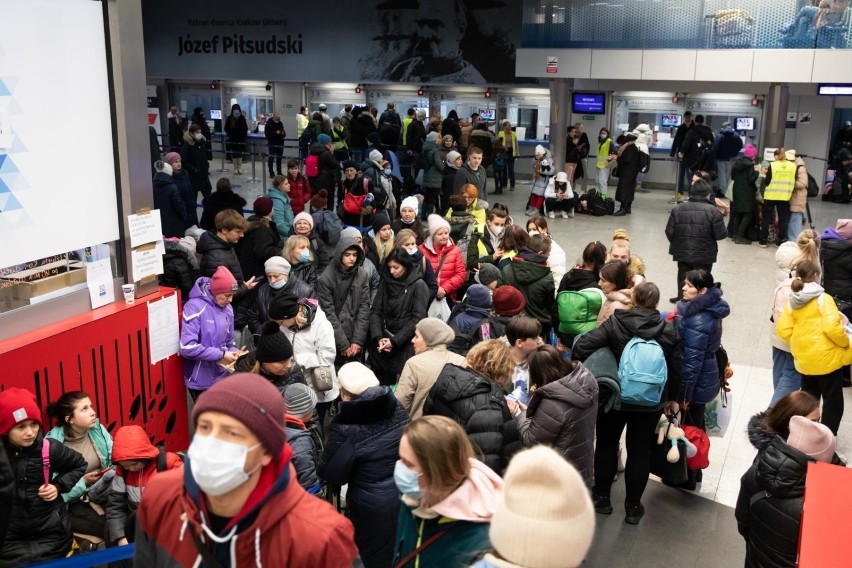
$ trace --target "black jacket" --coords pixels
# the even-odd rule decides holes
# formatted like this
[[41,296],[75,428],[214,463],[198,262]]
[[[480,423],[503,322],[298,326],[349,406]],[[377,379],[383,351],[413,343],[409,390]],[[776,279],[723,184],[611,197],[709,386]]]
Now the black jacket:
[[200,222],[200,228],[210,231],[216,231],[215,218],[218,213],[227,209],[233,209],[242,215],[242,210],[247,204],[244,198],[230,191],[216,191],[204,198],[202,202],[203,210]]
[[12,508],[15,491],[15,477],[4,446],[0,443],[0,550],[2,550],[4,545],[8,524]]
[[631,203],[634,199],[636,181],[641,168],[640,159],[641,152],[634,143],[628,146],[621,151],[617,158],[618,180],[616,194],[616,200],[627,203]]
[[733,162],[731,173],[731,178],[733,182],[733,196],[727,196],[732,198],[731,207],[731,211],[735,213],[754,213],[756,205],[756,184],[759,174],[754,168],[755,164],[753,160],[748,158],[742,157]]
[[316,143],[311,146],[309,152],[310,155],[316,155],[318,159],[318,175],[308,179],[312,192],[313,196],[322,188],[326,189],[328,193],[329,199],[333,199],[340,179],[340,172],[338,163],[331,151],[324,145]]
[[684,122],[677,128],[670,152],[670,156],[674,157],[677,152],[682,152],[682,146],[688,132],[693,128],[694,124],[692,122],[688,125]]
[[461,128],[458,121],[458,118],[453,116],[453,110],[451,113],[442,123],[441,136],[451,135],[456,144],[460,144],[461,134]]
[[154,175],[153,182],[153,200],[154,208],[160,211],[162,229],[164,237],[183,237],[186,229],[186,208],[177,185],[173,181],[171,176],[164,172],[159,172]]
[[426,134],[425,127],[422,121],[415,119],[408,126],[406,136],[406,143],[407,149],[415,153],[420,153],[422,150]]
[[205,194],[211,190],[211,185],[209,177],[209,163],[208,158],[209,146],[209,142],[205,140],[199,142],[188,136],[188,133],[184,138],[184,143],[180,151],[182,164],[182,168],[188,172],[192,188],[196,192],[194,196],[193,205],[198,192]]
[[245,278],[260,277],[265,275],[264,263],[273,256],[280,256],[282,248],[281,238],[274,223],[268,219],[254,215],[248,218],[248,227],[243,236],[234,247],[238,257]]
[[5,451],[8,455],[15,480],[12,508],[5,540],[0,556],[0,566],[16,566],[65,557],[72,544],[72,535],[69,515],[61,494],[70,491],[86,471],[86,461],[79,453],[54,440],[49,440],[49,447],[51,482],[58,490],[60,496],[49,503],[37,496],[38,488],[44,484],[43,464],[41,455],[43,439],[41,434],[29,448],[19,448],[12,445],[5,435],[3,443]]
[[348,515],[355,528],[355,540],[365,566],[391,566],[395,530],[399,506],[399,493],[394,481],[394,471],[398,455],[398,446],[409,417],[387,385],[367,388],[358,398],[339,403],[325,449],[320,458],[317,470],[321,478],[336,486],[348,485],[347,499]]
[[317,270],[317,260],[312,260],[307,262],[300,262],[295,264],[291,264],[291,271],[289,277],[290,280],[297,279],[308,285],[309,287],[314,288],[318,277]]
[[276,122],[271,119],[268,119],[265,125],[264,134],[270,147],[282,147],[286,136],[286,132],[283,124],[280,120]]
[[[364,347],[366,343],[370,314],[370,295],[368,274],[363,267],[364,251],[351,236],[340,239],[330,264],[317,280],[316,289],[318,300],[327,318],[333,327],[338,354],[340,355],[354,343]],[[358,254],[355,266],[346,271],[341,262],[342,253],[351,248],[356,249]]]
[[823,287],[832,297],[852,301],[852,243],[842,240],[824,237],[821,241],[820,256],[823,267]]
[[685,165],[690,166],[694,165],[699,159],[702,153],[702,149],[700,145],[701,141],[713,141],[713,134],[711,129],[707,126],[703,124],[696,124],[688,130],[684,138],[683,145],[679,150],[683,155],[683,161]]
[[186,212],[185,224],[187,228],[198,225],[197,204],[197,193],[192,185],[189,174],[184,168],[179,172],[173,172],[172,179],[173,183],[177,186]]
[[807,463],[811,460],[803,453],[789,446],[782,437],[775,435],[758,455],[755,462],[741,479],[741,487],[735,511],[739,531],[746,541],[746,552],[745,567],[750,568],[794,568],[797,564],[799,537]]
[[448,363],[441,372],[435,384],[427,396],[423,410],[423,415],[437,415],[449,417],[464,427],[471,441],[482,455],[482,461],[501,476],[513,454],[521,448],[520,434],[517,426],[508,409],[503,391],[497,383],[472,369],[464,368]]
[[230,113],[225,122],[224,130],[228,138],[229,142],[243,143],[246,141],[248,133],[248,127],[246,119],[243,115],[238,118],[234,118]]
[[200,275],[199,265],[194,255],[174,241],[164,240],[165,252],[163,257],[164,273],[158,278],[161,285],[179,289],[181,293],[182,302],[186,302],[189,298],[189,294],[195,282]]
[[268,282],[264,282],[257,287],[257,292],[254,304],[249,308],[247,316],[248,320],[248,327],[253,335],[260,335],[263,324],[268,320],[268,309],[275,296],[287,290],[298,298],[315,298],[315,288],[313,288],[299,279],[290,277],[286,283],[282,288],[277,290],[272,288]]
[[665,355],[668,371],[668,380],[659,405],[651,407],[644,407],[622,404],[622,411],[640,411],[659,412],[667,401],[676,401],[681,391],[682,346],[676,330],[671,322],[663,321],[658,311],[639,307],[627,310],[617,310],[599,327],[578,337],[573,347],[572,356],[575,360],[584,361],[597,350],[603,347],[610,347],[615,358],[619,362],[624,348],[632,338],[637,336],[644,339],[655,339],[660,345]]
[[599,288],[599,275],[592,271],[580,268],[573,268],[565,273],[560,282],[557,292],[568,291],[577,291],[589,288]]
[[170,146],[173,151],[179,151],[181,145],[183,140],[183,134],[186,127],[186,122],[175,117],[170,117],[168,120],[168,124],[169,142]]
[[665,231],[667,237],[670,243],[669,252],[672,256],[674,261],[695,264],[711,264],[716,262],[718,250],[717,241],[727,238],[727,229],[722,215],[715,206],[710,204],[705,197],[691,196],[688,201],[673,209],[670,214]]
[[207,231],[201,235],[197,245],[197,250],[202,256],[200,263],[201,276],[208,277],[212,277],[216,270],[220,266],[225,266],[232,274],[241,285],[245,279],[242,272],[241,266],[233,245],[220,239],[214,231]]
[[377,130],[368,112],[363,112],[354,117],[350,122],[350,133],[351,145],[356,148],[365,148],[367,144],[366,138],[368,134]]

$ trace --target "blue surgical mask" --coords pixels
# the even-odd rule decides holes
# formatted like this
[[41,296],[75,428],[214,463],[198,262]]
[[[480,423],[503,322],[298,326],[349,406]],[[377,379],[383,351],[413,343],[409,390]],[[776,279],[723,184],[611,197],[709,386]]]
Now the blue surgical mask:
[[276,290],[278,290],[282,288],[286,285],[287,281],[288,280],[282,279],[279,280],[275,282],[269,282],[270,287]]
[[418,474],[403,464],[399,459],[396,463],[394,473],[394,481],[399,491],[410,498],[415,499],[420,499],[422,492],[419,482],[419,479],[422,474]]
[[307,249],[303,249],[300,254],[299,257],[299,261],[303,263],[311,261],[310,260],[310,254],[308,250]]

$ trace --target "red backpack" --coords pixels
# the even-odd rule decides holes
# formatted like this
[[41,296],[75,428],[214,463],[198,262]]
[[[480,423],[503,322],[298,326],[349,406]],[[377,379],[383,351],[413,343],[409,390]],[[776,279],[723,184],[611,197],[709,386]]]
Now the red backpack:
[[318,156],[314,154],[307,156],[305,163],[305,177],[315,177],[319,175],[318,160]]
[[687,465],[690,470],[698,470],[707,468],[709,465],[709,459],[710,441],[705,431],[694,426],[683,425],[684,436],[697,448],[696,454],[691,458],[687,458]]

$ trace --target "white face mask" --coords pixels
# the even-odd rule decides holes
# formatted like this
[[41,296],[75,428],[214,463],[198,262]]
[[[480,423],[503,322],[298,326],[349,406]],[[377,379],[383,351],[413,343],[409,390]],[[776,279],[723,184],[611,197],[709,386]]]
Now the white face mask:
[[187,454],[190,459],[190,466],[193,477],[203,492],[211,496],[221,496],[235,489],[247,481],[254,471],[247,474],[244,470],[247,454],[261,446],[260,442],[253,447],[248,447],[224,441],[211,436],[195,435],[188,450]]
[[282,278],[276,282],[269,282],[270,287],[274,289],[278,290],[282,288],[287,284],[287,280],[286,280]]

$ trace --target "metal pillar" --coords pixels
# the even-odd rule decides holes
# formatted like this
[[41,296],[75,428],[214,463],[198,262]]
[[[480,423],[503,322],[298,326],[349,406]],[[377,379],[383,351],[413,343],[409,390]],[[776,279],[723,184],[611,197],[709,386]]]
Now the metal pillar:
[[557,78],[549,81],[550,98],[550,114],[549,147],[558,171],[563,171],[566,146],[567,129],[570,117],[570,99],[573,86],[573,79]]
[[775,148],[782,147],[784,143],[786,131],[786,117],[790,94],[790,84],[771,83],[765,102],[762,138],[764,148]]

